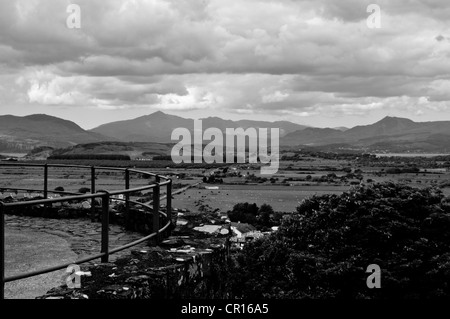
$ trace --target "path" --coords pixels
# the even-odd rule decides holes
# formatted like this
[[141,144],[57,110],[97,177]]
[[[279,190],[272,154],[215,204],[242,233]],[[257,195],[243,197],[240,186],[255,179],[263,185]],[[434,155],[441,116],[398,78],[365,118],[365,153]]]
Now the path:
[[[100,252],[101,240],[101,224],[97,222],[92,222],[88,219],[50,219],[35,217],[28,217],[5,215],[6,250],[5,271],[7,276],[44,268],[67,262],[74,262],[78,259]],[[43,294],[48,290],[60,284],[60,279],[64,271],[64,270],[5,284],[5,298],[33,298]],[[143,237],[141,234],[124,230],[121,226],[110,225],[110,249],[121,246]],[[129,249],[110,255],[110,262],[120,257],[131,253]],[[142,249],[146,247],[145,242],[133,247],[133,249]],[[100,263],[100,258],[89,263]]]

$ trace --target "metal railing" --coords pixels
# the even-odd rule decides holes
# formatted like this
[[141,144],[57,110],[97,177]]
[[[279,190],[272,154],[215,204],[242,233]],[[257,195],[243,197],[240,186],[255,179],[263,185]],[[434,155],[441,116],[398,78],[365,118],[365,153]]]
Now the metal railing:
[[[0,299],[4,299],[4,291],[5,283],[35,276],[67,268],[71,264],[82,264],[100,258],[102,263],[109,261],[109,255],[116,253],[134,246],[151,239],[159,241],[161,233],[168,229],[171,223],[171,208],[172,180],[166,177],[144,171],[126,168],[90,166],[55,164],[0,163],[0,167],[39,167],[43,168],[44,180],[43,190],[39,190],[20,188],[0,187],[0,190],[29,191],[42,192],[45,199],[5,203],[0,200],[0,274],[1,276]],[[38,205],[48,205],[70,201],[91,200],[92,217],[95,213],[95,198],[101,198],[102,225],[101,236],[101,249],[99,254],[86,257],[73,262],[61,264],[43,269],[20,274],[8,277],[5,277],[5,214],[9,208],[26,207]],[[130,204],[141,206],[149,212],[151,211],[153,215],[153,229],[151,234],[125,245],[109,250],[109,208],[111,197],[116,195],[124,195],[125,209],[125,215],[127,219],[130,212]],[[91,194],[84,194],[59,191],[48,191],[48,176],[49,168],[77,168],[90,170],[91,176]],[[96,173],[101,170],[114,171],[124,171],[125,189],[116,191],[96,190]],[[154,183],[144,186],[134,188],[130,188],[130,173],[134,173],[155,178]],[[134,201],[130,199],[130,194],[142,191],[152,189],[152,197],[151,206],[147,204]],[[160,211],[160,202],[161,186],[166,186],[166,213]],[[48,193],[67,195],[59,198],[48,198]],[[164,216],[168,222],[160,228],[160,215]]]

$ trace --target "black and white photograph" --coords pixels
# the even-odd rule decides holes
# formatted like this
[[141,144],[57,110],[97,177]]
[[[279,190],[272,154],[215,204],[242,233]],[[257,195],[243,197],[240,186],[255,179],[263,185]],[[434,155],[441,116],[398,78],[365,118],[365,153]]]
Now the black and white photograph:
[[308,302],[409,301],[450,301],[450,1],[441,0],[0,0],[0,259],[1,299],[34,300],[44,305],[56,300],[106,300],[104,306],[124,300],[171,312],[171,317],[234,317],[247,318],[276,316],[281,309],[298,312],[297,306]]

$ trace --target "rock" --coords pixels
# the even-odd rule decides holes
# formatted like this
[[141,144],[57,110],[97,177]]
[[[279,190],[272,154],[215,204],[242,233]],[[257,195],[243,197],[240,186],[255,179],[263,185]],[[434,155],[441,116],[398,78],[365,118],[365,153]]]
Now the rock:
[[165,240],[159,245],[166,247],[178,247],[184,244],[184,242],[182,240],[174,238],[175,239],[171,239]]
[[176,225],[179,226],[184,226],[188,224],[188,221],[184,219],[177,219]]
[[120,285],[111,285],[106,287],[105,287],[102,289],[106,292],[116,291],[120,291],[122,290],[122,286]]
[[146,281],[150,279],[151,278],[147,275],[141,275],[137,276],[130,277],[124,281],[126,282],[124,283],[141,284]]
[[193,228],[194,230],[210,234],[212,234],[218,231],[221,227],[222,226],[216,225],[200,225],[202,226]]
[[75,275],[80,276],[85,276],[89,277],[92,276],[91,272],[89,271],[85,272],[81,271],[77,271],[76,273],[75,271]]
[[89,209],[91,208],[91,204],[87,201],[83,201],[85,202],[82,202],[81,206],[83,206],[81,207],[85,209]]

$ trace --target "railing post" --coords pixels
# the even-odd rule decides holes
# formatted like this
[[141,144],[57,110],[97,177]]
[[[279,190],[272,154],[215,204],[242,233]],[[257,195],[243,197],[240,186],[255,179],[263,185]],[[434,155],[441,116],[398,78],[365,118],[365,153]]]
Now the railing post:
[[[130,198],[130,194],[126,192],[125,197],[125,224],[127,228],[129,225],[130,216],[129,215],[130,204],[129,202]],[[125,171],[125,189],[127,189],[127,191],[130,187],[130,174],[128,167]]]
[[4,203],[0,201],[0,276],[1,276],[0,280],[1,284],[0,291],[0,300],[4,300],[5,276],[5,224],[4,207]]
[[166,193],[167,191],[166,200],[167,200],[166,205],[166,211],[168,219],[171,223],[172,219],[172,181],[173,180],[169,179],[169,183],[167,184],[167,188]]
[[[44,198],[47,199],[48,197],[48,166],[47,162],[44,166]],[[48,209],[51,207],[51,204],[45,204],[44,207],[44,214],[46,214]]]
[[108,192],[106,191],[101,191],[105,193],[102,197],[102,222],[101,245],[101,253],[106,253],[106,255],[101,257],[101,262],[106,264],[109,260],[109,204],[110,196]]
[[44,167],[44,198],[47,199],[48,197],[48,164],[45,164]]
[[[96,180],[95,171],[95,166],[91,166],[91,192],[93,195],[96,191],[96,187],[95,178]],[[96,212],[95,211],[95,203],[96,199],[92,197],[91,202],[91,220],[92,222],[95,221]]]
[[[153,232],[159,232],[160,226],[159,210],[160,206],[160,178],[157,174],[155,177],[155,181],[156,185],[153,190]],[[156,238],[156,243],[159,243],[160,239],[159,233],[155,238]]]

